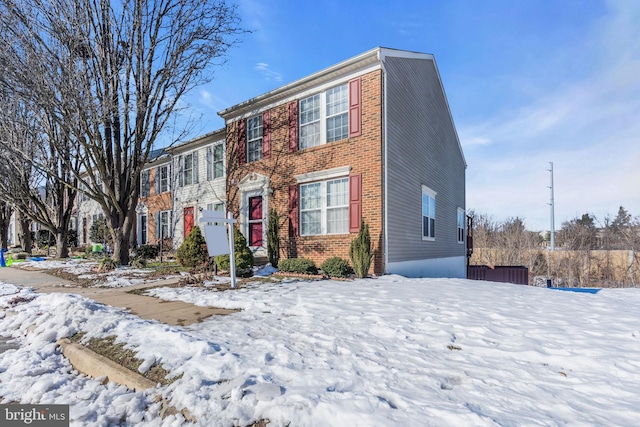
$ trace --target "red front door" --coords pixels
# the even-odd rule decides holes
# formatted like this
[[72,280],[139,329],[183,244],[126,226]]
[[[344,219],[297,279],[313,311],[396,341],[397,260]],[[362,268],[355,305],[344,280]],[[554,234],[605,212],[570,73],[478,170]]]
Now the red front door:
[[263,226],[262,199],[261,195],[256,197],[250,197],[249,200],[249,246],[262,246],[263,242]]
[[194,226],[194,208],[192,207],[186,207],[188,208],[184,208],[184,217],[184,236],[186,239],[186,237]]

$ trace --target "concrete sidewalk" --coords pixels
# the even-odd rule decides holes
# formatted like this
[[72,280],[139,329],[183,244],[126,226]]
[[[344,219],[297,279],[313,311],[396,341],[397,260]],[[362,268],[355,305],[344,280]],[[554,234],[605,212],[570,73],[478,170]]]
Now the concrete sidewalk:
[[127,309],[132,313],[142,318],[156,320],[167,324],[184,326],[199,322],[213,315],[228,315],[237,311],[213,307],[202,307],[187,303],[164,301],[154,297],[133,294],[126,292],[135,289],[142,289],[159,286],[177,284],[179,279],[175,278],[149,282],[122,288],[88,288],[77,286],[73,282],[50,275],[43,271],[35,271],[9,267],[0,268],[0,282],[32,287],[39,293],[67,293],[78,294],[104,304]]

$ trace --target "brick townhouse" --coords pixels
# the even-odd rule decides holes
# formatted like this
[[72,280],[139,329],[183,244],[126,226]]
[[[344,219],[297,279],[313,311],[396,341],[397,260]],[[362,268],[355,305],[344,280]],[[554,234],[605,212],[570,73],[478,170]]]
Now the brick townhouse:
[[266,255],[266,223],[271,212],[276,212],[280,220],[283,257],[311,257],[317,264],[334,255],[349,259],[349,247],[363,220],[369,225],[374,254],[371,272],[430,277],[465,277],[465,161],[433,55],[383,48],[376,48],[274,90],[221,111],[226,126],[226,199],[251,247],[258,256]]

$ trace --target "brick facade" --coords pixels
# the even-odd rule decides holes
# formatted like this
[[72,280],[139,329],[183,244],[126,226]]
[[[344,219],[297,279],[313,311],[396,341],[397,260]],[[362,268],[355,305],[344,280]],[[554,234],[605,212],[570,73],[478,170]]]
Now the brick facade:
[[240,206],[238,183],[252,172],[268,177],[272,191],[269,196],[269,207],[277,210],[281,225],[281,258],[311,258],[318,266],[329,257],[338,256],[348,260],[350,245],[356,233],[333,235],[303,236],[291,235],[289,219],[289,186],[296,184],[295,176],[344,166],[351,166],[350,175],[362,174],[361,208],[362,218],[369,226],[374,256],[370,272],[380,274],[384,272],[382,248],[383,231],[382,110],[382,71],[376,70],[361,76],[361,135],[293,152],[289,151],[289,116],[288,101],[270,108],[270,136],[271,152],[268,158],[242,164],[238,160],[238,132],[239,120],[226,122],[227,140],[226,152],[227,160],[227,201],[229,210],[238,218]]

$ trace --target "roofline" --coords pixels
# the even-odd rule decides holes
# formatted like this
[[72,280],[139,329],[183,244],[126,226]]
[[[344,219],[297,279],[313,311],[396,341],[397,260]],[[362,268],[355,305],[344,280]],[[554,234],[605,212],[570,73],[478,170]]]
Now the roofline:
[[221,128],[211,132],[198,136],[186,141],[181,143],[165,149],[173,156],[176,152],[181,152],[186,151],[197,148],[200,144],[205,144],[214,140],[219,136],[221,140],[225,140],[226,136],[226,128]]
[[382,48],[377,47],[368,51],[319,71],[273,90],[218,112],[219,115],[226,120],[234,116],[242,114],[249,111],[256,110],[265,105],[287,97],[308,87],[334,78],[338,75],[342,75],[367,66],[380,61],[379,54]]

